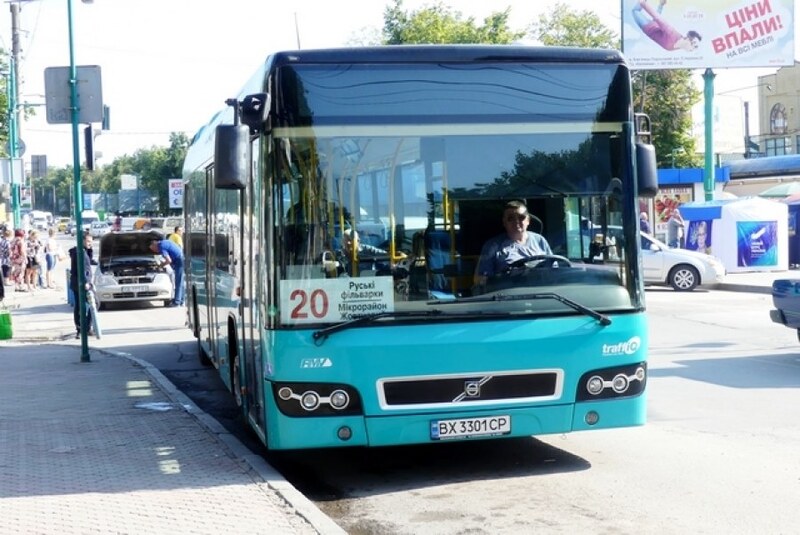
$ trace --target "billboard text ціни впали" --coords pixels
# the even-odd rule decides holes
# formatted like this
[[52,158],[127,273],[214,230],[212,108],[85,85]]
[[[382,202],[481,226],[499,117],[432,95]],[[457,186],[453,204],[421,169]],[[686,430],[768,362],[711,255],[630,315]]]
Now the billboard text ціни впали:
[[623,51],[631,68],[641,70],[666,69],[689,69],[752,67],[778,67],[794,64],[794,0],[758,0],[742,1],[720,0],[648,0],[622,0]]

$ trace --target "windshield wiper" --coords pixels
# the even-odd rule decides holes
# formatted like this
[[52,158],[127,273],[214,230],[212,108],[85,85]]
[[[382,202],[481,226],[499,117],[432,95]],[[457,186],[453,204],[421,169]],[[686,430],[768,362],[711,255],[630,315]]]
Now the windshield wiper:
[[546,299],[553,299],[597,320],[601,325],[606,326],[611,324],[611,319],[607,316],[559,294],[552,292],[544,292],[540,293],[512,294],[498,293],[490,296],[480,297],[462,298],[457,300],[438,302],[438,304],[443,305],[482,302],[505,301]]
[[312,338],[316,341],[322,341],[327,338],[330,334],[357,326],[366,324],[382,318],[415,317],[428,317],[442,314],[441,309],[433,309],[424,311],[401,311],[383,312],[375,314],[360,316],[356,318],[338,323],[316,331],[312,334]]

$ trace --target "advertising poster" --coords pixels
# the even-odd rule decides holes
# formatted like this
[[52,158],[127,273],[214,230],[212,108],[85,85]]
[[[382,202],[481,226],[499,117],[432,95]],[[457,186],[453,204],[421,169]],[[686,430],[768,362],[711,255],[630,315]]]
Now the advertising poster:
[[636,70],[753,67],[776,67],[794,64],[794,0],[758,0],[742,1],[720,0],[622,0],[623,50],[630,66]]
[[711,235],[713,220],[694,220],[689,222],[687,232],[686,249],[711,255],[712,245]]
[[777,227],[777,221],[738,221],[737,226],[737,253],[739,267],[760,266],[777,266],[778,262]]
[[692,201],[692,192],[691,188],[685,187],[661,187],[653,203],[654,212],[651,227],[656,238],[666,241],[668,222],[675,210],[684,203]]

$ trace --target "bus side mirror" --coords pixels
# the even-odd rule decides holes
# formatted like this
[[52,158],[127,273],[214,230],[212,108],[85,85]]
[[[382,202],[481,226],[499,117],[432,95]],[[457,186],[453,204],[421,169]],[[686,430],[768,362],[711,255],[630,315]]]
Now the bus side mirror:
[[638,197],[655,197],[658,191],[658,176],[655,150],[652,144],[651,123],[649,116],[643,113],[634,113],[634,119],[635,137],[636,141],[635,146],[636,168],[638,191]]
[[655,197],[658,191],[658,176],[655,149],[653,145],[642,143],[636,143],[636,168],[638,187],[638,197]]
[[251,134],[261,133],[266,131],[266,124],[270,106],[270,95],[267,93],[258,93],[248,95],[240,102],[240,114],[241,122],[249,127]]
[[235,125],[220,125],[216,127],[215,134],[214,169],[214,177],[215,187],[219,189],[244,189],[247,183],[250,165],[250,130],[248,126],[243,124]]

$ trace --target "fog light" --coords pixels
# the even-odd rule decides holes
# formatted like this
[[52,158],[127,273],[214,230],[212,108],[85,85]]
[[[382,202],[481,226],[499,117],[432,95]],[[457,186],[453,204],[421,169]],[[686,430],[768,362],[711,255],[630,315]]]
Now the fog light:
[[587,382],[586,388],[590,394],[594,395],[598,395],[603,391],[604,387],[604,382],[601,376],[592,376]]
[[645,371],[643,367],[639,367],[635,372],[635,376],[638,381],[643,381],[645,377]]
[[349,403],[349,395],[345,391],[341,390],[336,390],[330,394],[329,401],[330,405],[335,409],[340,410],[346,408]]
[[352,436],[352,431],[349,427],[345,426],[338,428],[337,435],[340,440],[346,441],[349,440]]
[[320,401],[319,395],[315,392],[311,391],[307,391],[302,395],[301,400],[301,405],[304,409],[308,411],[312,411],[319,407]]
[[278,395],[282,400],[287,401],[291,399],[293,394],[291,389],[287,387],[283,387],[278,390]]
[[612,388],[615,392],[620,394],[625,392],[628,389],[629,383],[628,377],[622,374],[617,374],[614,378],[612,382]]
[[591,425],[595,425],[599,420],[599,415],[597,412],[593,411],[589,411],[585,416],[584,420],[586,424]]

